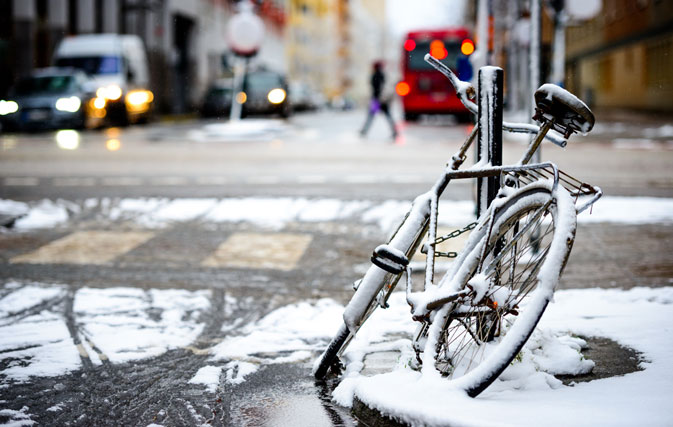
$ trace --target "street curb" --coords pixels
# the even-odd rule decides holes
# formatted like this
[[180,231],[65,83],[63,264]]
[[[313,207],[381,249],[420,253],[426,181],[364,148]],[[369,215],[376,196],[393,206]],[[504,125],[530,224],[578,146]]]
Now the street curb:
[[409,425],[398,420],[390,415],[385,414],[374,408],[369,407],[356,397],[355,397],[353,401],[352,414],[357,420],[359,424],[368,427],[404,427]]

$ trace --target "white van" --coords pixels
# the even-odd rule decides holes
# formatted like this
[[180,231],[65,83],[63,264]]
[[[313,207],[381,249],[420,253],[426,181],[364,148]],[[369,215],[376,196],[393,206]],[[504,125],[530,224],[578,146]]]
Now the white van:
[[54,65],[61,67],[73,67],[81,69],[93,77],[97,85],[96,92],[97,97],[90,104],[90,109],[94,115],[108,117],[114,121],[127,122],[135,122],[148,119],[150,113],[154,96],[149,89],[149,75],[147,58],[142,41],[138,36],[132,35],[104,34],[89,34],[65,37],[61,42],[54,55]]

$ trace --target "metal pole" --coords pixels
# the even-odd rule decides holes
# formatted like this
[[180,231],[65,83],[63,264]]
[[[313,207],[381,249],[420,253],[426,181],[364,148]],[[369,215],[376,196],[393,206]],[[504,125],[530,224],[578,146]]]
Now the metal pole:
[[[533,96],[535,91],[537,90],[541,83],[540,69],[541,67],[541,9],[540,0],[531,0],[531,15],[530,66],[530,92],[528,95],[528,101],[530,104],[530,118],[535,114],[535,102]],[[533,155],[532,162],[538,164],[541,160],[541,151],[539,148]]]
[[236,56],[234,66],[234,71],[232,97],[230,113],[230,122],[241,120],[242,104],[245,100],[238,97],[243,93],[243,86],[245,75],[247,71],[247,66],[248,58]]
[[[488,66],[480,68],[478,76],[478,129],[477,162],[481,163],[486,162],[492,166],[502,166],[502,133],[503,111],[503,69],[498,67]],[[477,215],[481,217],[495,197],[500,186],[499,177],[481,178],[477,180]]]
[[560,10],[556,10],[555,17],[554,46],[553,53],[552,82],[564,88],[565,72],[565,30],[567,22],[567,16],[566,16],[561,3]]

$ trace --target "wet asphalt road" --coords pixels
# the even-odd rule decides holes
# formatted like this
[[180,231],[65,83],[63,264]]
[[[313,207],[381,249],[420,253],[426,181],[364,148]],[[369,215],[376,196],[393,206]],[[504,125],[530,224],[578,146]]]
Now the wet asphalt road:
[[[99,224],[93,216],[57,229],[17,233],[9,229],[0,234],[1,279],[66,284],[72,289],[67,297],[47,303],[70,320],[71,335],[77,336],[72,314],[72,293],[81,287],[115,287],[212,289],[213,295],[204,330],[191,348],[175,349],[153,359],[121,364],[105,363],[97,367],[82,358],[83,369],[58,378],[36,378],[27,384],[15,384],[1,390],[3,404],[17,410],[26,405],[40,425],[199,425],[350,425],[355,422],[348,411],[329,402],[329,389],[310,380],[310,361],[266,366],[239,385],[223,384],[214,394],[188,382],[207,356],[204,351],[226,336],[220,325],[234,318],[250,323],[281,306],[310,298],[329,297],[345,303],[351,294],[350,285],[361,273],[373,248],[386,238],[376,225],[344,222],[289,223],[281,231],[312,235],[310,247],[291,271],[245,268],[207,268],[198,263],[232,233],[259,230],[255,225],[235,223],[207,224],[194,221],[163,229],[145,244],[115,259],[111,265],[34,264],[10,263],[10,259],[35,250],[75,231],[90,229],[124,230],[134,226],[122,222]],[[361,141],[355,134],[361,116],[357,113],[296,115],[285,131],[251,140],[235,141],[189,133],[203,128],[204,122],[157,124],[114,131],[90,131],[79,134],[76,150],[59,147],[55,133],[2,136],[0,198],[17,200],[109,198],[158,196],[173,198],[191,197],[282,196],[360,200],[410,199],[428,189],[466,131],[463,127],[433,122],[407,127],[405,140],[393,145],[383,124],[375,125],[369,138]],[[621,287],[670,285],[673,274],[673,225],[608,225],[581,226],[561,287]],[[654,148],[619,148],[613,143],[615,136],[606,132],[564,151],[549,146],[544,153],[586,181],[603,186],[607,194],[673,197],[673,180],[670,168],[673,152],[665,138],[656,139]],[[447,197],[462,200],[471,196],[472,185],[459,182]],[[228,295],[240,303],[230,312],[222,307]],[[637,139],[638,133],[627,127],[616,136]],[[512,139],[505,148],[508,152],[521,150],[521,143]],[[108,140],[119,139],[121,148],[115,152],[108,149]],[[46,410],[65,401],[61,411]]]

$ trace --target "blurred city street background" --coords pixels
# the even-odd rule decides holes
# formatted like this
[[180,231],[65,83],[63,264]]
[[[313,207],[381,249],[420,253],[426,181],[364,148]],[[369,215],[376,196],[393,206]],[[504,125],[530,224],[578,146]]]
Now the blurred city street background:
[[[440,103],[446,98],[426,74],[415,76],[407,62],[421,41],[408,32],[460,27],[466,31],[454,48],[473,47],[451,55],[449,41],[442,41],[440,56],[469,60],[472,76],[479,65],[493,64],[505,68],[505,120],[530,122],[531,57],[539,59],[539,81],[560,83],[586,101],[597,116],[593,132],[571,137],[566,149],[543,143],[542,157],[584,181],[601,187],[606,195],[591,212],[582,213],[574,249],[561,282],[561,289],[663,287],[673,283],[673,4],[665,1],[587,0],[584,8],[571,1],[541,1],[538,55],[530,55],[531,1],[373,0],[257,0],[253,7],[266,29],[257,53],[244,64],[249,73],[273,74],[279,83],[264,89],[261,108],[255,103],[252,76],[237,91],[235,74],[243,62],[232,52],[227,23],[239,12],[240,2],[223,0],[164,1],[160,0],[16,0],[0,2],[0,281],[0,425],[114,425],[355,425],[351,412],[332,401],[329,387],[313,383],[310,366],[340,321],[339,306],[352,296],[352,284],[368,267],[372,249],[384,242],[412,201],[432,186],[473,126],[455,106]],[[55,95],[56,110],[32,120],[18,97],[21,80],[55,64],[59,44],[68,38],[99,33],[137,35],[146,54],[146,80],[139,87],[139,71],[122,73],[123,83],[86,82],[82,95]],[[375,61],[383,62],[396,137],[379,114],[366,135],[360,133],[371,104],[370,72]],[[441,225],[449,231],[473,220],[474,182],[452,182],[443,199],[460,217]],[[334,316],[334,323],[314,332],[308,327],[317,320],[296,315],[309,300]],[[285,326],[280,312],[294,306],[291,343],[256,334]],[[529,141],[527,136],[504,136],[504,163],[517,161]],[[62,124],[55,118],[72,110],[82,122]],[[478,3],[492,5],[480,27]],[[231,106],[239,102],[243,118],[231,117]],[[479,42],[479,32],[492,40],[487,50]],[[409,98],[425,90],[425,100],[412,104]],[[284,92],[277,103],[270,94],[275,88]],[[121,119],[114,103],[125,105]],[[138,103],[129,93],[143,94]]]

